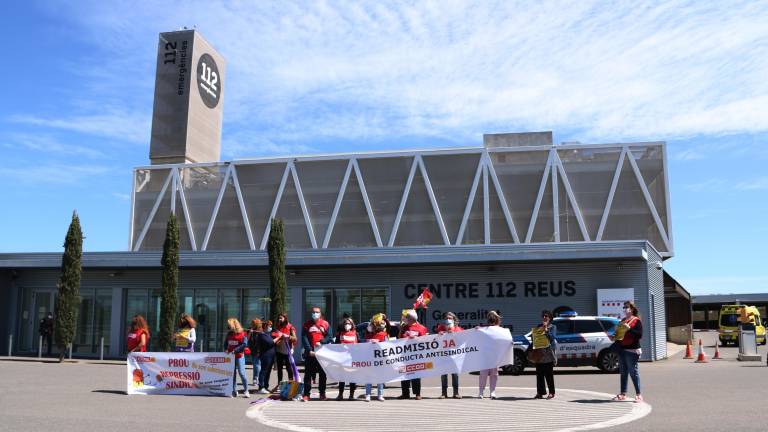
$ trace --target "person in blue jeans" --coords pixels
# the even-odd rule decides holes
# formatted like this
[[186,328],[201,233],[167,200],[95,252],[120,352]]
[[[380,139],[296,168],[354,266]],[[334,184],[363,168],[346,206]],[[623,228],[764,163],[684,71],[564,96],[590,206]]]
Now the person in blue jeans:
[[252,387],[256,389],[260,389],[259,381],[261,365],[258,348],[256,340],[258,334],[262,332],[262,323],[260,319],[257,318],[252,320],[248,332],[248,345],[251,352],[251,357],[253,369],[253,374]]
[[228,332],[225,342],[225,348],[227,353],[234,353],[235,359],[235,369],[233,373],[233,386],[232,397],[237,396],[235,375],[239,375],[244,389],[244,397],[250,397],[245,370],[245,352],[248,347],[248,343],[247,332],[245,332],[240,323],[236,318],[232,317],[227,320]]
[[272,329],[272,321],[268,320],[262,322],[262,332],[257,334],[256,339],[256,348],[259,353],[260,365],[259,388],[257,393],[264,394],[269,394],[269,382],[271,373],[275,360],[275,353],[276,353],[274,340],[271,335]]
[[635,402],[643,402],[643,397],[641,391],[638,362],[642,352],[640,345],[640,341],[642,337],[642,322],[640,319],[638,310],[633,302],[628,301],[624,303],[624,309],[625,318],[621,320],[617,328],[615,337],[620,345],[619,361],[620,377],[620,393],[612,399],[619,401],[626,400],[626,396],[628,384],[628,377],[632,379],[636,395]]

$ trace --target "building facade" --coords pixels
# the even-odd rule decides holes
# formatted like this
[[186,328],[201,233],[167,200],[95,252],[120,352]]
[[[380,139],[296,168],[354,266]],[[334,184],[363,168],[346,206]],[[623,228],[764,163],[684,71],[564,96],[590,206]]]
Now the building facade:
[[[138,312],[146,316],[153,330],[159,325],[160,255],[167,218],[172,212],[178,216],[182,243],[179,311],[193,314],[200,324],[198,347],[207,351],[222,350],[225,320],[232,315],[244,321],[267,315],[269,303],[265,245],[272,217],[285,221],[290,317],[296,325],[307,318],[310,307],[318,304],[332,322],[348,312],[358,323],[381,311],[396,319],[425,287],[435,294],[426,316],[427,326],[435,325],[444,311],[456,312],[465,327],[481,324],[490,309],[500,310],[513,334],[524,334],[537,322],[541,309],[574,310],[583,315],[597,315],[597,289],[630,288],[647,324],[642,358],[653,361],[666,357],[665,301],[662,262],[674,254],[671,228],[664,143],[534,145],[528,145],[259,159],[217,163],[155,165],[135,169],[128,252],[85,253],[80,324],[74,353],[97,356],[103,336],[108,355],[116,357],[124,354],[124,336],[129,319]],[[0,291],[4,308],[0,331],[14,339],[14,353],[37,352],[37,323],[53,304],[61,254],[0,254]]]

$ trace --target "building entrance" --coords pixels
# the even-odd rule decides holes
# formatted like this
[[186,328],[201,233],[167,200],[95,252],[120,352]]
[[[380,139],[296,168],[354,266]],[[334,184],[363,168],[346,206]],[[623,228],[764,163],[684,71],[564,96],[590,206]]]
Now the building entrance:
[[376,313],[384,313],[391,317],[390,308],[391,300],[389,287],[363,287],[351,288],[345,287],[343,288],[308,288],[304,290],[303,321],[309,320],[312,307],[317,306],[321,308],[326,319],[334,330],[337,326],[345,313],[349,315],[356,324],[367,321]]

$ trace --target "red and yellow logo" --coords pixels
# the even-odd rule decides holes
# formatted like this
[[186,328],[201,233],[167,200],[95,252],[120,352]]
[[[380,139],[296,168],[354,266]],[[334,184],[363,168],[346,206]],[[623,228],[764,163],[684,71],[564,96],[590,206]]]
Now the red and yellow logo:
[[399,368],[398,373],[410,373],[425,370],[433,369],[433,362],[421,362],[423,363],[418,363],[407,365],[403,367]]

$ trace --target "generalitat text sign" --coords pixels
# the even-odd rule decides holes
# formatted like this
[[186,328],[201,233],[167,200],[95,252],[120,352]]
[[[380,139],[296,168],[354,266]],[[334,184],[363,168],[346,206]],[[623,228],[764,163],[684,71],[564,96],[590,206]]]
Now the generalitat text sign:
[[508,329],[492,326],[456,332],[374,343],[340,344],[324,345],[315,353],[329,379],[360,384],[374,384],[440,375],[451,373],[462,373],[494,368],[513,363],[513,350],[512,337]]
[[232,393],[233,387],[234,357],[231,353],[193,353],[179,352],[175,353],[157,352],[134,353],[128,353],[127,362],[127,391],[128,395],[137,394],[170,394],[193,395],[228,396]]

